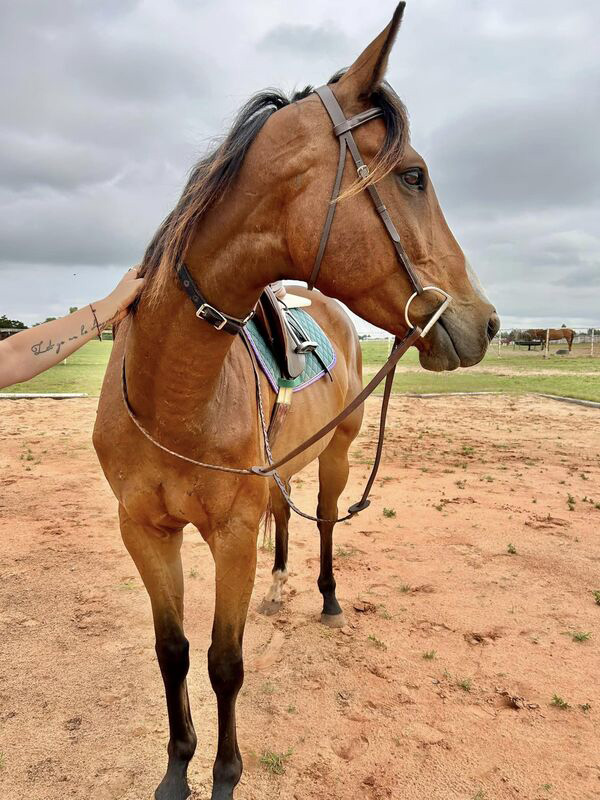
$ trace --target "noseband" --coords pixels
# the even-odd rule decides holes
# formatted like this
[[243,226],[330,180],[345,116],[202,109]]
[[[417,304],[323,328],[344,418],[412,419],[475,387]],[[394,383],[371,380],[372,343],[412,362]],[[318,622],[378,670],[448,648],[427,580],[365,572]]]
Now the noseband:
[[[308,439],[276,461],[272,457],[267,434],[267,426],[263,411],[259,377],[256,362],[252,360],[257,390],[257,399],[265,448],[268,464],[263,466],[235,467],[205,463],[180,454],[166,447],[155,439],[139,422],[129,402],[127,391],[125,357],[122,366],[122,394],[127,413],[140,432],[159,449],[186,462],[208,469],[243,475],[254,475],[273,478],[290,508],[306,518],[318,521],[337,522],[350,518],[370,505],[368,496],[376,477],[382,455],[386,418],[397,363],[408,349],[427,334],[449,305],[452,299],[448,293],[436,286],[423,286],[418,277],[402,245],[399,234],[376,187],[370,183],[366,188],[392,242],[400,265],[406,274],[414,290],[406,304],[404,312],[407,332],[403,338],[397,337],[388,359],[368,384],[339,414]],[[372,469],[360,500],[349,507],[347,516],[334,520],[324,520],[305,513],[296,508],[277,470],[300,455],[333,430],[365,401],[385,378],[385,386],[383,396],[376,453]],[[345,169],[347,151],[349,151],[355,164],[358,178],[364,181],[369,175],[369,169],[363,160],[352,133],[353,129],[383,115],[382,109],[373,107],[347,120],[329,85],[325,85],[315,90],[333,122],[333,132],[339,142],[339,161],[331,198],[315,261],[308,283],[308,288],[313,289],[318,278],[330,235]],[[217,330],[234,335],[240,334],[252,358],[252,350],[246,338],[245,325],[253,317],[253,311],[244,319],[238,319],[221,311],[209,303],[198,288],[185,264],[181,262],[175,268],[181,284],[196,308],[196,315]],[[422,329],[410,321],[409,310],[412,302],[426,292],[437,292],[445,298]]]

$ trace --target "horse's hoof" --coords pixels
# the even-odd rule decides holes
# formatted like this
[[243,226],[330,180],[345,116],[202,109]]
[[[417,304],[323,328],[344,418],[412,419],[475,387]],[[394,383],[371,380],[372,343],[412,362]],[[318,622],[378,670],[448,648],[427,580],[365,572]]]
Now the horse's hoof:
[[259,613],[266,616],[272,616],[278,613],[281,609],[283,605],[281,601],[274,601],[264,598],[258,609]]
[[333,628],[341,628],[347,625],[343,611],[338,614],[332,615],[324,613],[321,614],[321,623],[328,627]]

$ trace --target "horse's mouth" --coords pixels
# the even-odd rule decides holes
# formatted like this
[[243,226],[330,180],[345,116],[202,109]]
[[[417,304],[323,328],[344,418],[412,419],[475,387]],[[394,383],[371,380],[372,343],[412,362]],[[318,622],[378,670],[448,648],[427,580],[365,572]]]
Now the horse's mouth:
[[426,369],[432,371],[451,371],[461,367],[468,367],[478,363],[483,357],[487,349],[487,339],[484,344],[477,336],[477,341],[470,342],[469,337],[465,337],[459,328],[442,315],[433,327],[424,341],[420,351],[420,363]]

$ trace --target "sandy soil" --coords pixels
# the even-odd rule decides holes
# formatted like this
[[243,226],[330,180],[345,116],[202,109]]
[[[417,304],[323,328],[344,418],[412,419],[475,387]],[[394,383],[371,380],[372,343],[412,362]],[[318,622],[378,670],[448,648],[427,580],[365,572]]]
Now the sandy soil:
[[[336,632],[319,625],[320,597],[316,589],[318,541],[314,525],[298,518],[292,520],[290,578],[281,616],[266,619],[255,611],[270,582],[271,553],[262,550],[245,645],[248,676],[238,704],[238,726],[247,769],[235,797],[241,800],[387,800],[557,800],[590,800],[600,798],[599,685],[600,611],[592,592],[600,589],[600,511],[589,499],[600,504],[600,433],[598,411],[539,399],[487,396],[423,400],[394,399],[385,461],[370,510],[338,531],[336,565],[339,595],[350,625]],[[61,403],[5,400],[0,407],[0,791],[1,800],[82,798],[132,800],[150,799],[165,767],[166,716],[155,658],[148,600],[118,534],[113,499],[89,444],[96,402],[85,400]],[[207,800],[215,740],[215,705],[206,670],[213,592],[211,556],[198,534],[189,528],[185,545],[187,632],[193,652],[189,684],[200,746],[189,770],[195,798]],[[373,399],[362,436],[353,449],[352,485],[346,496],[354,502],[367,469],[378,401]],[[309,472],[295,483],[295,500],[308,509],[314,505],[316,478]],[[286,755],[283,775],[270,773],[260,759],[266,750]],[[588,641],[573,641],[574,631],[592,634]],[[564,699],[569,708],[552,705],[553,695]]]

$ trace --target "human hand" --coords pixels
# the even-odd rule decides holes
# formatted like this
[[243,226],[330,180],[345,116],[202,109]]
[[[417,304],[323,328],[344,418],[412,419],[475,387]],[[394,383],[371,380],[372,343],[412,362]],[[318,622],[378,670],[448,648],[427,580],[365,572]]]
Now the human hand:
[[138,296],[144,285],[146,279],[138,277],[139,271],[139,265],[127,271],[115,288],[109,295],[107,299],[115,310],[114,314],[111,321],[117,323],[124,319],[128,312],[129,307]]

